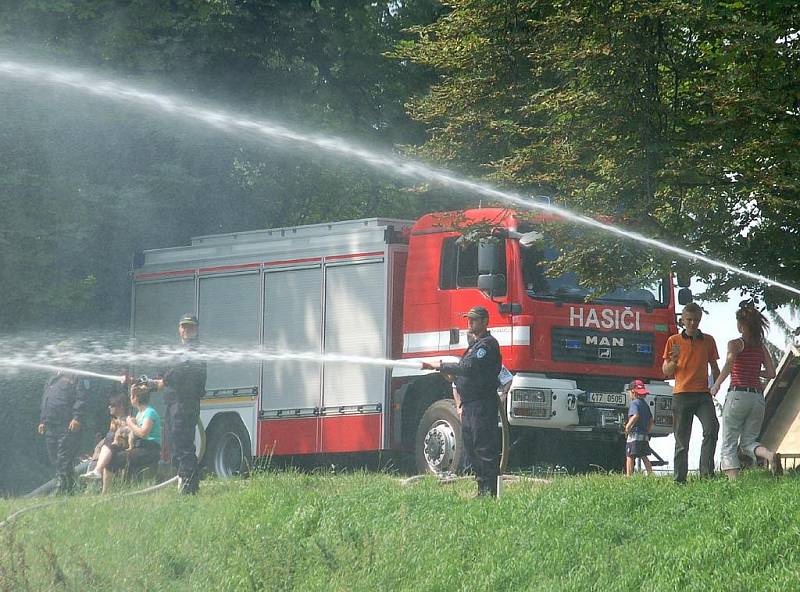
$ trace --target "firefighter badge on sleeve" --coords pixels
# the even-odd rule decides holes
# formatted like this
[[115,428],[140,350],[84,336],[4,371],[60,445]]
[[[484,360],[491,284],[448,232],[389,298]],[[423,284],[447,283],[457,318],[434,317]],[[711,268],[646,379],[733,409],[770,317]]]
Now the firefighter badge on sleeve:
[[476,352],[476,357],[480,359],[481,359],[485,357],[487,352],[486,349],[482,348],[479,348]]

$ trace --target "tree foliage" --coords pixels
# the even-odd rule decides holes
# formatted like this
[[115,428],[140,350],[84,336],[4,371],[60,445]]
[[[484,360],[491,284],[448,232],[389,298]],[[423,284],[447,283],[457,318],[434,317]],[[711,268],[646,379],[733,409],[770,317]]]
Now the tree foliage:
[[[800,123],[800,11],[793,1],[686,2],[681,0],[625,2],[616,0],[559,2],[462,0],[449,2],[450,12],[433,23],[415,27],[416,39],[399,42],[393,56],[436,69],[440,76],[436,84],[409,104],[412,116],[426,125],[430,136],[414,153],[465,170],[480,170],[487,179],[534,194],[550,195],[574,210],[609,217],[630,228],[788,282],[800,282],[798,254]],[[585,282],[611,286],[647,277],[672,265],[669,258],[627,243],[614,246],[568,228],[557,239],[565,252],[557,267],[583,271]],[[742,285],[759,294],[765,287],[698,265],[694,272],[713,283],[708,296],[721,296],[732,287]],[[766,291],[773,305],[787,299],[787,294]]]
[[[126,326],[130,306],[128,271],[133,254],[140,249],[184,244],[194,235],[376,215],[409,216],[426,209],[422,194],[407,191],[390,177],[317,155],[198,128],[178,119],[150,113],[130,105],[112,104],[71,91],[5,80],[0,88],[0,104],[7,115],[0,123],[0,198],[5,216],[0,223],[1,262],[0,273],[0,329],[38,326]],[[407,117],[404,104],[410,91],[423,91],[431,77],[425,68],[385,59],[382,54],[408,35],[402,31],[412,25],[431,22],[439,9],[437,1],[371,3],[261,0],[228,2],[137,0],[10,0],[0,5],[0,47],[9,58],[87,69],[131,85],[194,97],[201,104],[278,120],[294,128],[345,136],[385,151],[422,140],[422,128]]]

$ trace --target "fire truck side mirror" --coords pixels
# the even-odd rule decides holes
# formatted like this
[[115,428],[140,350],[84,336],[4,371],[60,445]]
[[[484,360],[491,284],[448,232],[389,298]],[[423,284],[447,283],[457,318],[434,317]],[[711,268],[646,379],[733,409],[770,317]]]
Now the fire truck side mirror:
[[483,239],[478,244],[478,274],[494,274],[498,272],[498,248],[501,243],[495,239]]
[[678,292],[678,303],[681,305],[685,305],[691,303],[693,300],[693,294],[689,288],[681,288]]
[[691,276],[688,271],[682,270],[676,271],[676,279],[678,287],[683,288],[689,288],[691,283]]
[[543,235],[536,231],[530,231],[521,236],[519,240],[520,244],[523,248],[529,248],[538,242],[543,240]]

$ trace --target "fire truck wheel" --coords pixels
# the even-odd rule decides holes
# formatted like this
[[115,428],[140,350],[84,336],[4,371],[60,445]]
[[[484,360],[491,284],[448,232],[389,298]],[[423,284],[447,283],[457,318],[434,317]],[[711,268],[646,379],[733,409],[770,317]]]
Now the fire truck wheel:
[[436,400],[424,413],[419,424],[415,441],[415,461],[417,472],[438,474],[459,471],[463,464],[463,444],[460,424],[453,400]]
[[238,416],[218,417],[208,431],[207,448],[205,458],[206,469],[223,479],[227,479],[236,476],[248,476],[251,466],[251,446],[249,434]]

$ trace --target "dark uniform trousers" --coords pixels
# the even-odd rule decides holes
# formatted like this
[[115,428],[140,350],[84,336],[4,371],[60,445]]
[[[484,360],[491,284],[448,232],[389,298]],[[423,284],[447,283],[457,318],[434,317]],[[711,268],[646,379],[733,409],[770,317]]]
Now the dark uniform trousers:
[[497,432],[498,418],[498,397],[486,398],[462,403],[462,435],[466,457],[467,466],[471,466],[478,484],[479,493],[497,495],[497,478],[499,474],[500,454]]
[[[192,361],[190,355],[164,373],[164,383],[168,390],[165,394],[165,401],[167,405],[168,437],[172,461],[180,480],[180,492],[192,494],[199,490],[200,473],[194,442],[196,428],[200,412],[200,400],[205,393],[207,371],[205,362]],[[188,342],[183,344],[188,353],[195,347],[195,342]]]
[[197,492],[200,477],[195,446],[195,432],[200,410],[200,404],[199,399],[179,399],[168,402],[167,413],[169,428],[169,439],[172,462],[188,493]]
[[74,489],[75,483],[74,467],[81,442],[81,431],[71,432],[67,429],[68,424],[60,424],[46,423],[45,442],[50,461],[56,468],[58,483],[58,489],[60,493],[68,493]]

